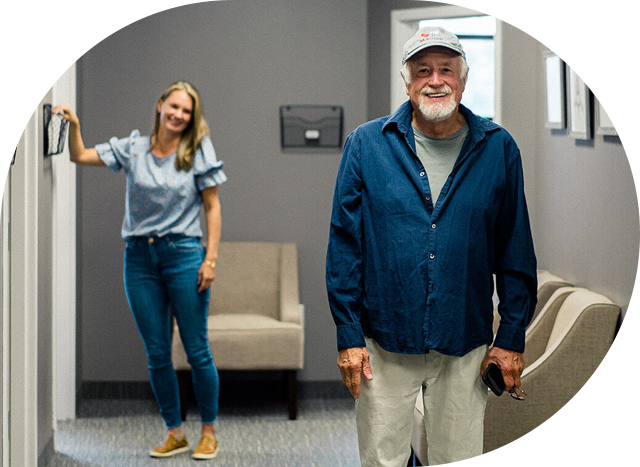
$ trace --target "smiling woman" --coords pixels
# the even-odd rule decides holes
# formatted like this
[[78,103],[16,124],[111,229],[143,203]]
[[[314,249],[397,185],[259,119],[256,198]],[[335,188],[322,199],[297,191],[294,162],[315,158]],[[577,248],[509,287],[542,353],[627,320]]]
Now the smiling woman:
[[160,121],[161,125],[159,129],[162,133],[177,134],[181,134],[187,127],[190,121],[193,110],[193,99],[184,91],[178,90],[174,92],[163,101],[158,101],[158,111],[160,114]]
[[184,81],[178,81],[169,86],[158,101],[153,131],[151,138],[151,148],[153,153],[160,157],[168,156],[177,150],[176,159],[176,169],[181,170],[189,170],[193,162],[193,156],[203,137],[209,135],[209,127],[205,119],[200,94],[191,84]]
[[[217,418],[219,380],[207,340],[207,312],[209,300],[209,288],[215,277],[215,266],[220,235],[220,206],[217,186],[227,180],[212,144],[199,93],[191,84],[179,81],[168,87],[157,102],[154,128],[151,137],[143,136],[136,129],[126,138],[113,138],[90,149],[85,148],[77,115],[68,104],[53,108],[70,122],[69,141],[71,160],[80,165],[106,166],[114,172],[124,170],[127,180],[125,215],[121,233],[126,243],[124,262],[124,281],[127,300],[146,349],[151,384],[168,432],[164,443],[150,451],[151,457],[169,457],[188,450],[186,435],[182,432],[177,378],[171,362],[171,329],[170,308],[178,326],[192,370],[195,390],[202,421],[202,437],[192,456],[197,459],[210,459],[218,453],[214,424]],[[200,211],[203,206],[206,220],[206,249],[202,244],[203,232],[200,225]]]

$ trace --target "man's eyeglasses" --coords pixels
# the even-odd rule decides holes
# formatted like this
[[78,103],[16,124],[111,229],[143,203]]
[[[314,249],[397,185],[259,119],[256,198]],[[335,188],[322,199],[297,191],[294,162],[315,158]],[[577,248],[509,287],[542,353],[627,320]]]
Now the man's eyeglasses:
[[513,399],[517,400],[522,401],[526,400],[524,396],[527,396],[526,392],[520,388],[519,387],[517,388],[513,388],[510,392],[509,390],[509,394]]

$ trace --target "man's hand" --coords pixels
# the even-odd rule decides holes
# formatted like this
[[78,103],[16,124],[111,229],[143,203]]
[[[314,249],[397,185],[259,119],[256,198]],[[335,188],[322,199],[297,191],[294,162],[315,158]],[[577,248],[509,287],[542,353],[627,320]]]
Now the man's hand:
[[494,363],[500,368],[505,382],[505,390],[510,391],[520,387],[521,383],[520,377],[524,368],[524,359],[521,353],[503,349],[497,347],[493,347],[488,350],[484,359],[481,364],[481,368],[480,373],[483,374],[489,364]]
[[373,379],[371,368],[369,361],[369,355],[366,347],[355,347],[353,348],[344,349],[339,352],[337,363],[342,376],[342,380],[349,390],[354,399],[358,399],[360,395],[361,372],[369,380]]

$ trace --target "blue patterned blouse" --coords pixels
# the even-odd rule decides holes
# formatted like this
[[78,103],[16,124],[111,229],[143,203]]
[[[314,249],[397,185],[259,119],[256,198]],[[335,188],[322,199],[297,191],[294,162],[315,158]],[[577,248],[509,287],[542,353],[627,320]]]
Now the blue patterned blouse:
[[222,170],[223,162],[217,160],[215,151],[210,138],[205,137],[195,154],[193,166],[190,171],[178,171],[175,167],[175,153],[161,158],[154,155],[150,147],[150,136],[140,136],[139,130],[134,130],[129,137],[121,139],[114,137],[107,143],[98,144],[95,148],[103,162],[114,172],[124,169],[126,176],[126,202],[122,233],[123,240],[135,236],[163,236],[169,234],[180,234],[196,237],[203,237],[200,222],[200,209],[202,205],[201,190],[218,185],[226,181],[226,176]]

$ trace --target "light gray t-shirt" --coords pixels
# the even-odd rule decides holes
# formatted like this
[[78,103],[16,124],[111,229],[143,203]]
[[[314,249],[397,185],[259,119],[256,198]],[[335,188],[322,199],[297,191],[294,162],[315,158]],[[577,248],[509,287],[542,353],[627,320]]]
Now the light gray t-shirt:
[[443,186],[452,170],[456,160],[461,150],[469,130],[469,126],[465,123],[462,128],[452,135],[444,138],[435,138],[425,135],[413,124],[416,147],[416,152],[426,171],[428,179],[433,204],[435,205]]

